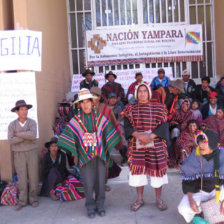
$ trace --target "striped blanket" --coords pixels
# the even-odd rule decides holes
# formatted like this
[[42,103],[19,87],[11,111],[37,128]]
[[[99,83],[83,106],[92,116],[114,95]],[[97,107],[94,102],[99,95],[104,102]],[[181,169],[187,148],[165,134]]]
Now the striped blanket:
[[8,184],[5,188],[1,196],[1,204],[6,205],[10,205],[15,206],[18,202],[18,198],[19,192],[17,188],[16,184],[12,183],[13,184]]
[[53,193],[60,198],[60,201],[66,201],[79,200],[85,197],[84,192],[84,188],[81,182],[77,180],[74,176],[70,175],[69,175],[66,180],[62,183],[59,184],[53,189],[52,190]]

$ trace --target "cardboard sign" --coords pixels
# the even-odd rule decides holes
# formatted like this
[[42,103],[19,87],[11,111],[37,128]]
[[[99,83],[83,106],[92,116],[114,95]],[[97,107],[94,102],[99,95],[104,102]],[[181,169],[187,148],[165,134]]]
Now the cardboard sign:
[[11,31],[0,31],[0,71],[17,70],[22,70],[41,71],[41,66],[42,44],[42,33],[34,31],[26,30],[13,30]]
[[17,114],[10,110],[15,106],[15,102],[19,100],[24,99],[28,105],[30,104],[34,106],[28,111],[28,117],[34,119],[38,125],[37,112],[36,87],[35,76],[35,72],[26,72],[22,73],[4,73],[0,74],[0,130],[0,140],[7,140],[8,131],[8,127],[9,123],[18,118]]

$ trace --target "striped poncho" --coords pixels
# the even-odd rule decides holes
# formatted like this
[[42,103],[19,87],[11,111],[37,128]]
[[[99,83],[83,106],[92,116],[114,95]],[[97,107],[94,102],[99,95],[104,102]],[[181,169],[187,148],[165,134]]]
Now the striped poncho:
[[135,131],[140,132],[150,131],[154,132],[156,128],[160,125],[164,124],[167,120],[167,111],[165,105],[158,103],[153,103],[149,102],[147,103],[136,103],[130,104],[126,106],[123,112],[126,119],[127,123],[125,121],[125,131],[131,133],[125,136],[130,137],[129,144],[128,154],[128,158],[132,175],[146,174],[150,176],[161,177],[166,174],[167,158],[166,141],[158,137],[154,139],[154,147],[137,149],[136,146],[136,139],[130,135]]
[[93,124],[91,119],[88,120],[86,113],[85,116],[87,118],[86,122],[80,122],[80,118],[75,115],[70,121],[60,136],[57,145],[62,148],[69,151],[77,158],[78,162],[77,166],[81,167],[87,163],[94,158],[97,157],[101,158],[106,164],[109,160],[111,151],[121,140],[120,136],[115,129],[111,124],[103,115],[99,113],[94,111],[95,116],[94,117],[94,126],[96,127],[97,143],[97,147],[96,145],[94,156],[91,152],[92,150],[91,146],[84,146],[83,137],[86,131],[93,132]]

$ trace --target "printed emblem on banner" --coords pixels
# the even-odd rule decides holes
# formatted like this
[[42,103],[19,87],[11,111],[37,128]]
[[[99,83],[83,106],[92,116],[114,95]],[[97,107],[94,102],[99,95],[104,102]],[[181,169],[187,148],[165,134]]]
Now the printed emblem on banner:
[[90,49],[92,50],[97,54],[101,53],[101,50],[106,46],[106,42],[105,40],[101,38],[99,34],[95,34],[95,36],[94,34],[90,41],[88,41],[88,47],[92,48]]
[[186,35],[186,43],[199,44],[200,42],[200,32],[187,32]]

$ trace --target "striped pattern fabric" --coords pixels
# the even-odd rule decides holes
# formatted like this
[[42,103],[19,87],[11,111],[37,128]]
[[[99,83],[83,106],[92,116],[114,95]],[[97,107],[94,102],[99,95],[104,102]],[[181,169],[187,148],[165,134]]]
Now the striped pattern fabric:
[[53,193],[60,198],[60,201],[66,201],[79,200],[85,197],[84,191],[84,187],[83,187],[82,183],[73,176],[71,175],[69,175],[65,181],[61,184],[59,184],[53,189],[52,190]]
[[[160,138],[154,139],[154,147],[150,148],[136,149],[136,140],[133,136],[129,143],[128,156],[130,164],[130,170],[132,174],[146,174],[150,176],[161,177],[166,174],[167,158],[166,142]],[[150,102],[145,104],[135,103],[127,105],[124,110],[124,115],[128,118],[134,129],[138,132],[142,132],[151,130],[153,132],[157,126],[167,121],[167,111],[165,105],[158,103],[154,103]]]
[[6,205],[10,205],[14,206],[18,203],[19,193],[18,188],[17,190],[16,184],[12,183],[13,184],[8,184],[5,188],[1,196],[1,204]]
[[78,160],[78,166],[81,167],[97,156],[103,160],[104,160],[106,164],[110,157],[110,153],[113,148],[122,140],[120,136],[115,129],[107,119],[100,113],[96,112],[96,117],[94,121],[96,129],[97,139],[98,143],[95,149],[94,155],[92,154],[92,150],[91,146],[87,147],[84,146],[83,138],[85,131],[83,125],[77,116],[74,116],[70,121],[60,136],[57,145],[62,148],[71,152]]

